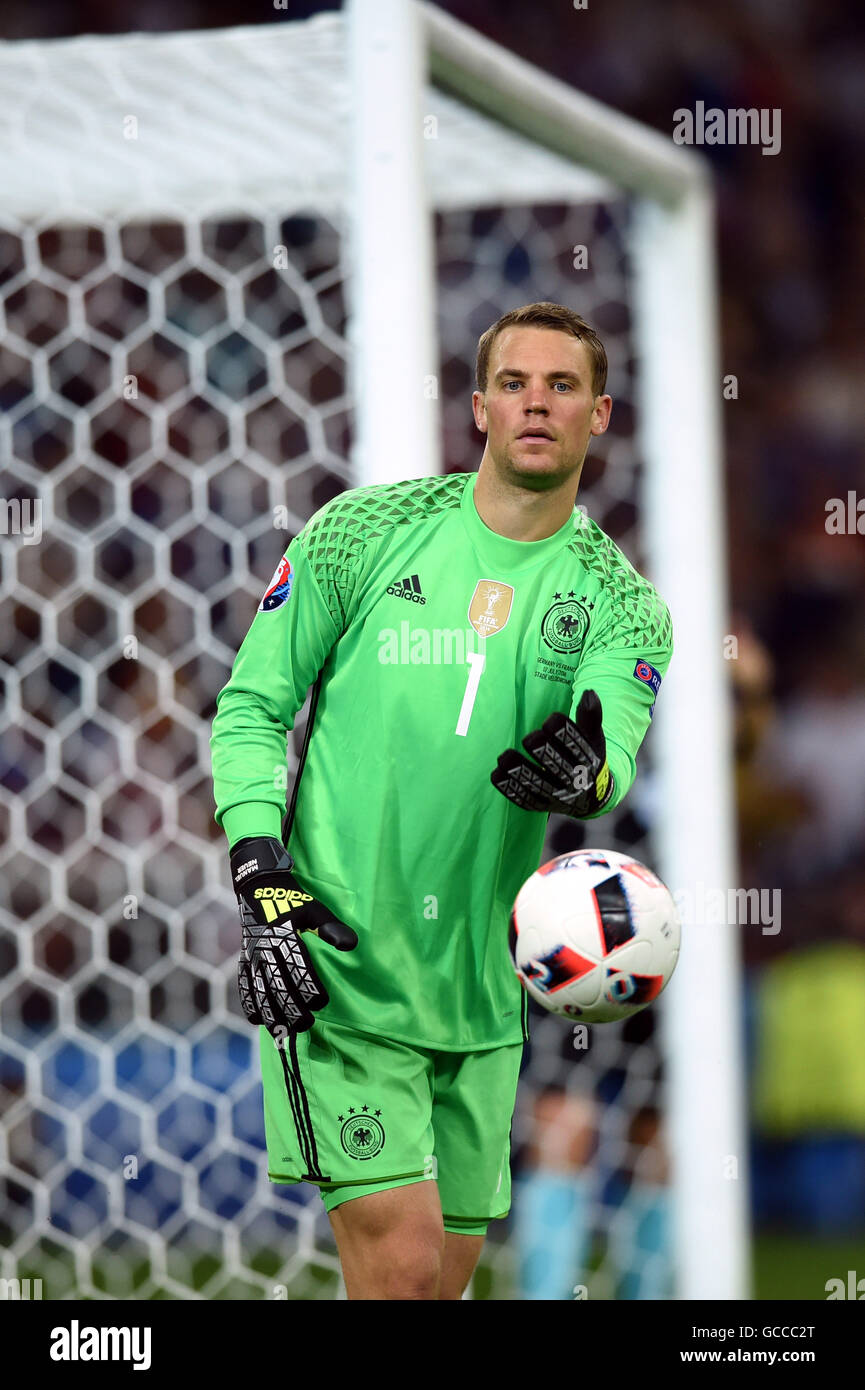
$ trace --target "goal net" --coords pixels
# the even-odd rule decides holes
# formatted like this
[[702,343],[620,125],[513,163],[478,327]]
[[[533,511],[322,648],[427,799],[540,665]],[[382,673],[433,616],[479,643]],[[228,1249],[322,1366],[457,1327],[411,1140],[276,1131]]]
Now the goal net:
[[[0,500],[3,506],[0,656],[7,715],[0,736],[3,847],[0,863],[0,1161],[0,1276],[43,1280],[43,1298],[332,1298],[342,1296],[335,1246],[317,1193],[267,1183],[256,1037],[242,1017],[234,983],[239,933],[223,835],[213,823],[208,741],[215,700],[278,556],[316,508],[356,482],[352,339],[348,129],[353,118],[342,14],[238,30],[0,44],[0,315]],[[460,98],[446,46],[426,13],[444,84],[422,86],[424,168],[434,215],[434,297],[440,364],[434,382],[446,471],[476,469],[482,447],[469,413],[477,337],[506,309],[541,298],[573,305],[600,331],[610,356],[611,428],[590,450],[578,500],[674,604],[648,541],[643,500],[647,443],[639,427],[648,371],[635,277],[635,199],[617,180]],[[657,1031],[664,1007],[585,1033],[535,1010],[513,1128],[515,1196],[511,1217],[492,1225],[474,1287],[475,1298],[672,1297],[678,1248],[671,1178],[670,1044]],[[552,819],[547,857],[594,840],[658,864],[663,741],[651,731],[635,789],[600,828]],[[289,793],[307,718],[303,710],[289,739],[285,786]]]

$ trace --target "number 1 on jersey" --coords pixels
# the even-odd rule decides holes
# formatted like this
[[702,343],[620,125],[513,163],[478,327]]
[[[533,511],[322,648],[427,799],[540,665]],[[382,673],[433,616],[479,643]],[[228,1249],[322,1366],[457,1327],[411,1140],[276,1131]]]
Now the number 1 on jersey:
[[457,735],[466,736],[480,680],[485,664],[485,655],[474,652],[469,652],[466,657],[470,667],[468,675],[467,684],[463,699],[455,732]]

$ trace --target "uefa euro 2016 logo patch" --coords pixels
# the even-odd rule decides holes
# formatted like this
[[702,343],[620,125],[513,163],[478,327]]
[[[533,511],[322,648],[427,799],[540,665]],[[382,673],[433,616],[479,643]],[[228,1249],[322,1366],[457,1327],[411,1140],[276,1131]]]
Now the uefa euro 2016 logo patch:
[[290,595],[294,578],[291,564],[287,556],[283,556],[261,601],[258,611],[263,612],[273,612],[286,602]]
[[344,1114],[337,1117],[341,1123],[340,1141],[345,1152],[354,1159],[363,1160],[374,1158],[382,1149],[385,1141],[385,1130],[379,1118],[382,1110],[370,1111],[369,1106],[363,1106],[359,1112],[349,1107],[347,1118]]

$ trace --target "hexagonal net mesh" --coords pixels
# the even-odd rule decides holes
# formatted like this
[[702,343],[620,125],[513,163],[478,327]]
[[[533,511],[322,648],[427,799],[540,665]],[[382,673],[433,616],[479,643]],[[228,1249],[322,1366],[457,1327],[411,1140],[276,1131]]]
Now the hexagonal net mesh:
[[[335,1246],[316,1191],[267,1183],[257,1039],[241,1015],[234,979],[239,933],[223,835],[213,823],[208,740],[215,701],[278,556],[313,511],[352,482],[342,217],[308,207],[128,218],[121,213],[76,221],[8,216],[0,225],[2,499],[5,504],[0,639],[6,717],[0,738],[3,849],[0,909],[0,1108],[2,1112],[2,1276],[42,1278],[45,1298],[330,1298],[341,1295]],[[479,1298],[566,1297],[581,1279],[594,1297],[656,1297],[668,1284],[660,1055],[651,1012],[595,1030],[585,1047],[565,1023],[535,1010],[514,1125],[515,1204],[510,1219],[492,1224],[475,1290]],[[436,215],[441,398],[448,470],[475,469],[481,450],[468,407],[477,337],[505,309],[540,297],[572,304],[601,331],[610,354],[614,423],[587,460],[580,500],[642,567],[638,518],[625,200],[451,208]],[[650,860],[650,747],[634,792],[591,838]],[[581,825],[551,820],[547,857],[583,842]],[[303,711],[287,748],[288,788],[306,727]],[[561,1292],[537,1293],[554,1270]],[[577,246],[588,247],[588,267],[575,269]]]

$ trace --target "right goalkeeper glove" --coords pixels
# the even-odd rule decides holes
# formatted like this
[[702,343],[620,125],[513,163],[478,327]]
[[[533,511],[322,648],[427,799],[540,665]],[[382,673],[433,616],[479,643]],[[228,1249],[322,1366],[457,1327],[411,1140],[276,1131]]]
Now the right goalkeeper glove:
[[490,780],[509,800],[523,809],[563,815],[578,819],[594,815],[605,807],[615,793],[614,781],[608,765],[600,699],[594,690],[583,691],[576,713],[576,723],[560,711],[551,714],[539,729],[527,734],[522,741],[525,748],[538,762],[532,762],[516,749],[509,749],[500,755]]
[[266,1026],[274,1037],[305,1031],[314,1024],[313,1013],[328,1004],[329,997],[301,940],[301,932],[312,931],[340,951],[355,949],[358,939],[356,933],[301,887],[292,873],[294,862],[278,838],[265,836],[242,839],[232,849],[230,860],[233,885],[237,895],[243,932],[242,947],[238,963],[238,988],[245,1015],[251,1024]]

